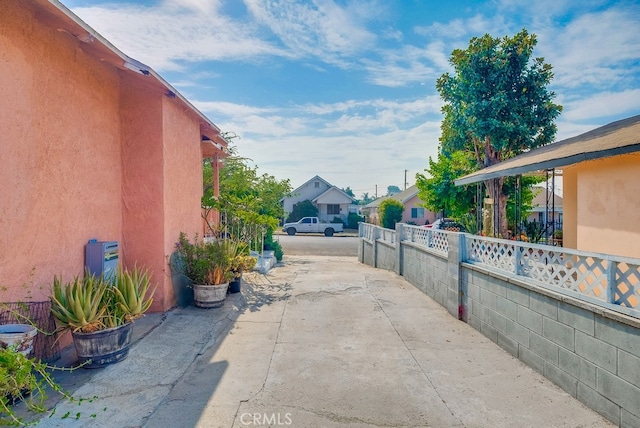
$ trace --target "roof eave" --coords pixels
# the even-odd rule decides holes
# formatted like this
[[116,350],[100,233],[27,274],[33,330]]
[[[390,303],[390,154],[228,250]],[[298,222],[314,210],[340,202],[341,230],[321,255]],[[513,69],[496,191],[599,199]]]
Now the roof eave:
[[454,182],[456,186],[472,184],[482,181],[508,176],[519,175],[530,172],[564,167],[587,160],[591,160],[631,153],[640,151],[640,144],[634,144],[626,146],[619,147],[593,152],[583,153],[563,158],[556,159],[510,168],[505,168],[503,163],[503,167],[496,170],[485,172],[479,171],[456,180]]

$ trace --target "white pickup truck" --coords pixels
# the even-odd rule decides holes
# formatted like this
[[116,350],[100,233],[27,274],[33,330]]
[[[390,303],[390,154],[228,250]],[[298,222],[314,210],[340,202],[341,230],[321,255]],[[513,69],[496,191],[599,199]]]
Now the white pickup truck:
[[325,236],[331,236],[336,232],[343,232],[343,224],[339,223],[321,223],[317,217],[305,217],[294,223],[284,223],[283,230],[289,235],[294,235],[297,233],[324,233]]

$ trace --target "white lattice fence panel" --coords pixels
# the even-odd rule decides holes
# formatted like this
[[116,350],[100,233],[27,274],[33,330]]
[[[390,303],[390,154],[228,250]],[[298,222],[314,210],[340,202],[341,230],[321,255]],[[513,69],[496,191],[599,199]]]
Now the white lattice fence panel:
[[515,253],[514,244],[508,241],[500,242],[496,240],[489,240],[482,238],[471,238],[467,236],[467,246],[466,250],[467,260],[484,264],[502,270],[510,272],[514,272],[514,263]]
[[518,274],[537,280],[548,285],[552,285],[569,290],[607,302],[608,267],[610,262],[604,259],[588,255],[571,254],[554,249],[546,250],[538,248],[518,247],[520,261]]
[[615,276],[616,282],[616,287],[613,294],[614,303],[632,308],[640,308],[640,265],[627,262],[618,262],[616,268]]
[[448,252],[448,240],[446,232],[422,227],[405,225],[403,228],[403,240],[414,243],[421,246],[441,253],[446,255]]
[[431,244],[431,248],[441,253],[448,254],[448,234],[445,232],[437,230],[431,230],[432,236]]
[[403,240],[414,243],[423,247],[428,248],[431,237],[430,230],[425,228],[412,226],[403,226]]

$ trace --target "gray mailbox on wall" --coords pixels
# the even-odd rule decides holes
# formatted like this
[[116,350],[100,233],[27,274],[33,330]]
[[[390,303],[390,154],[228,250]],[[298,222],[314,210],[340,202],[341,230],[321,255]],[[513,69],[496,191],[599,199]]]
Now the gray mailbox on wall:
[[103,241],[91,240],[86,244],[85,251],[85,266],[89,273],[99,276],[103,274],[105,279],[111,279],[117,270],[119,257],[119,246],[117,241]]

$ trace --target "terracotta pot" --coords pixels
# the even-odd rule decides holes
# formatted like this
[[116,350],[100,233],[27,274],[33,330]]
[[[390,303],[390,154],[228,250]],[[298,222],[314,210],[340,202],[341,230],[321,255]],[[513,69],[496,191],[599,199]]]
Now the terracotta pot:
[[87,363],[82,367],[89,368],[98,368],[124,360],[128,355],[132,331],[132,323],[128,323],[121,326],[113,328],[90,333],[72,332],[73,340],[77,355],[80,363]]
[[229,283],[226,283],[218,285],[207,285],[193,284],[194,296],[194,305],[201,308],[214,308],[223,306],[226,296]]

